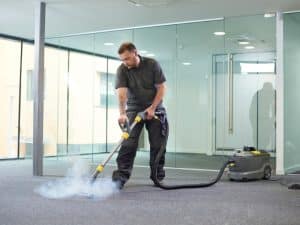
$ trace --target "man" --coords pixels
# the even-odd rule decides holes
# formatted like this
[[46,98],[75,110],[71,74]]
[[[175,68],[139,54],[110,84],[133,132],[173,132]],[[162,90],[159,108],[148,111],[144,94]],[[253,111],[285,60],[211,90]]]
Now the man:
[[[165,109],[162,104],[162,102],[166,89],[165,83],[166,79],[160,66],[155,60],[138,55],[137,50],[133,43],[127,42],[121,45],[118,51],[122,64],[118,67],[115,87],[117,91],[120,115],[118,121],[123,124],[127,121],[131,124],[138,112],[146,111],[146,120],[137,124],[131,132],[129,138],[122,143],[117,159],[118,169],[113,172],[112,179],[118,183],[120,190],[130,177],[132,170],[135,156],[137,150],[139,137],[145,123],[149,135],[150,149],[150,165],[151,171],[150,178],[154,180],[153,169],[154,161],[164,141],[168,134],[168,126]],[[165,176],[164,166],[165,158],[165,148],[160,161],[157,172],[157,178],[161,181]],[[159,114],[159,119],[154,119],[155,114]]]

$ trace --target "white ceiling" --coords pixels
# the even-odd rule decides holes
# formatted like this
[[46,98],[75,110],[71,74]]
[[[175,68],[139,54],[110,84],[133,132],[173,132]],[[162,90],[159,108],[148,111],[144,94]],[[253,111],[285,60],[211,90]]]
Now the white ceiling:
[[[167,23],[223,17],[262,14],[266,12],[283,11],[291,11],[300,10],[300,0],[133,0],[141,4],[141,6],[136,6],[127,0],[44,0],[47,4],[46,15],[46,37],[58,36],[77,33],[105,30],[110,29],[131,27]],[[0,33],[32,39],[34,35],[34,4],[37,0],[0,0]]]

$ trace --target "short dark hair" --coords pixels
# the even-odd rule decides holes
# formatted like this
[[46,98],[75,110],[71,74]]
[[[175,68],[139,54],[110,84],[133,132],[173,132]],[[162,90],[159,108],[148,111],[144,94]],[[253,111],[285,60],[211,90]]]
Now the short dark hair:
[[118,50],[118,54],[122,54],[123,53],[127,50],[129,51],[133,51],[137,49],[136,48],[134,44],[130,42],[125,42],[122,44],[121,45]]

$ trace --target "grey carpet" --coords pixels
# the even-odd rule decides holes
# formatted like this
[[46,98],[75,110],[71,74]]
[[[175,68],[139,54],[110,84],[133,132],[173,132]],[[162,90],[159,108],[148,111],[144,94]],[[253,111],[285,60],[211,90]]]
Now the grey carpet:
[[[149,225],[237,225],[300,225],[300,192],[288,189],[280,184],[280,180],[273,181],[239,182],[229,182],[224,175],[223,180],[211,188],[185,190],[165,191],[154,187],[148,178],[148,168],[135,168],[132,179],[120,193],[102,201],[89,199],[85,197],[78,197],[56,200],[44,198],[33,192],[34,188],[56,177],[51,176],[43,177],[33,177],[30,159],[20,161],[0,161],[0,225]],[[195,171],[185,171],[167,170],[169,182],[176,183],[204,181],[214,174]],[[45,166],[50,174],[63,174],[69,165],[63,161],[46,161]],[[112,168],[108,167],[103,176],[110,176]]]

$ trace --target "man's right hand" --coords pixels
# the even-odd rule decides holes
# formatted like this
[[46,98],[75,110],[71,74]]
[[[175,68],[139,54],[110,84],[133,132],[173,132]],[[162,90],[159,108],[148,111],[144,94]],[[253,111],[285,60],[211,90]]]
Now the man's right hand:
[[126,114],[121,114],[119,117],[118,122],[121,124],[125,124],[126,122],[127,120],[128,122],[128,118]]

